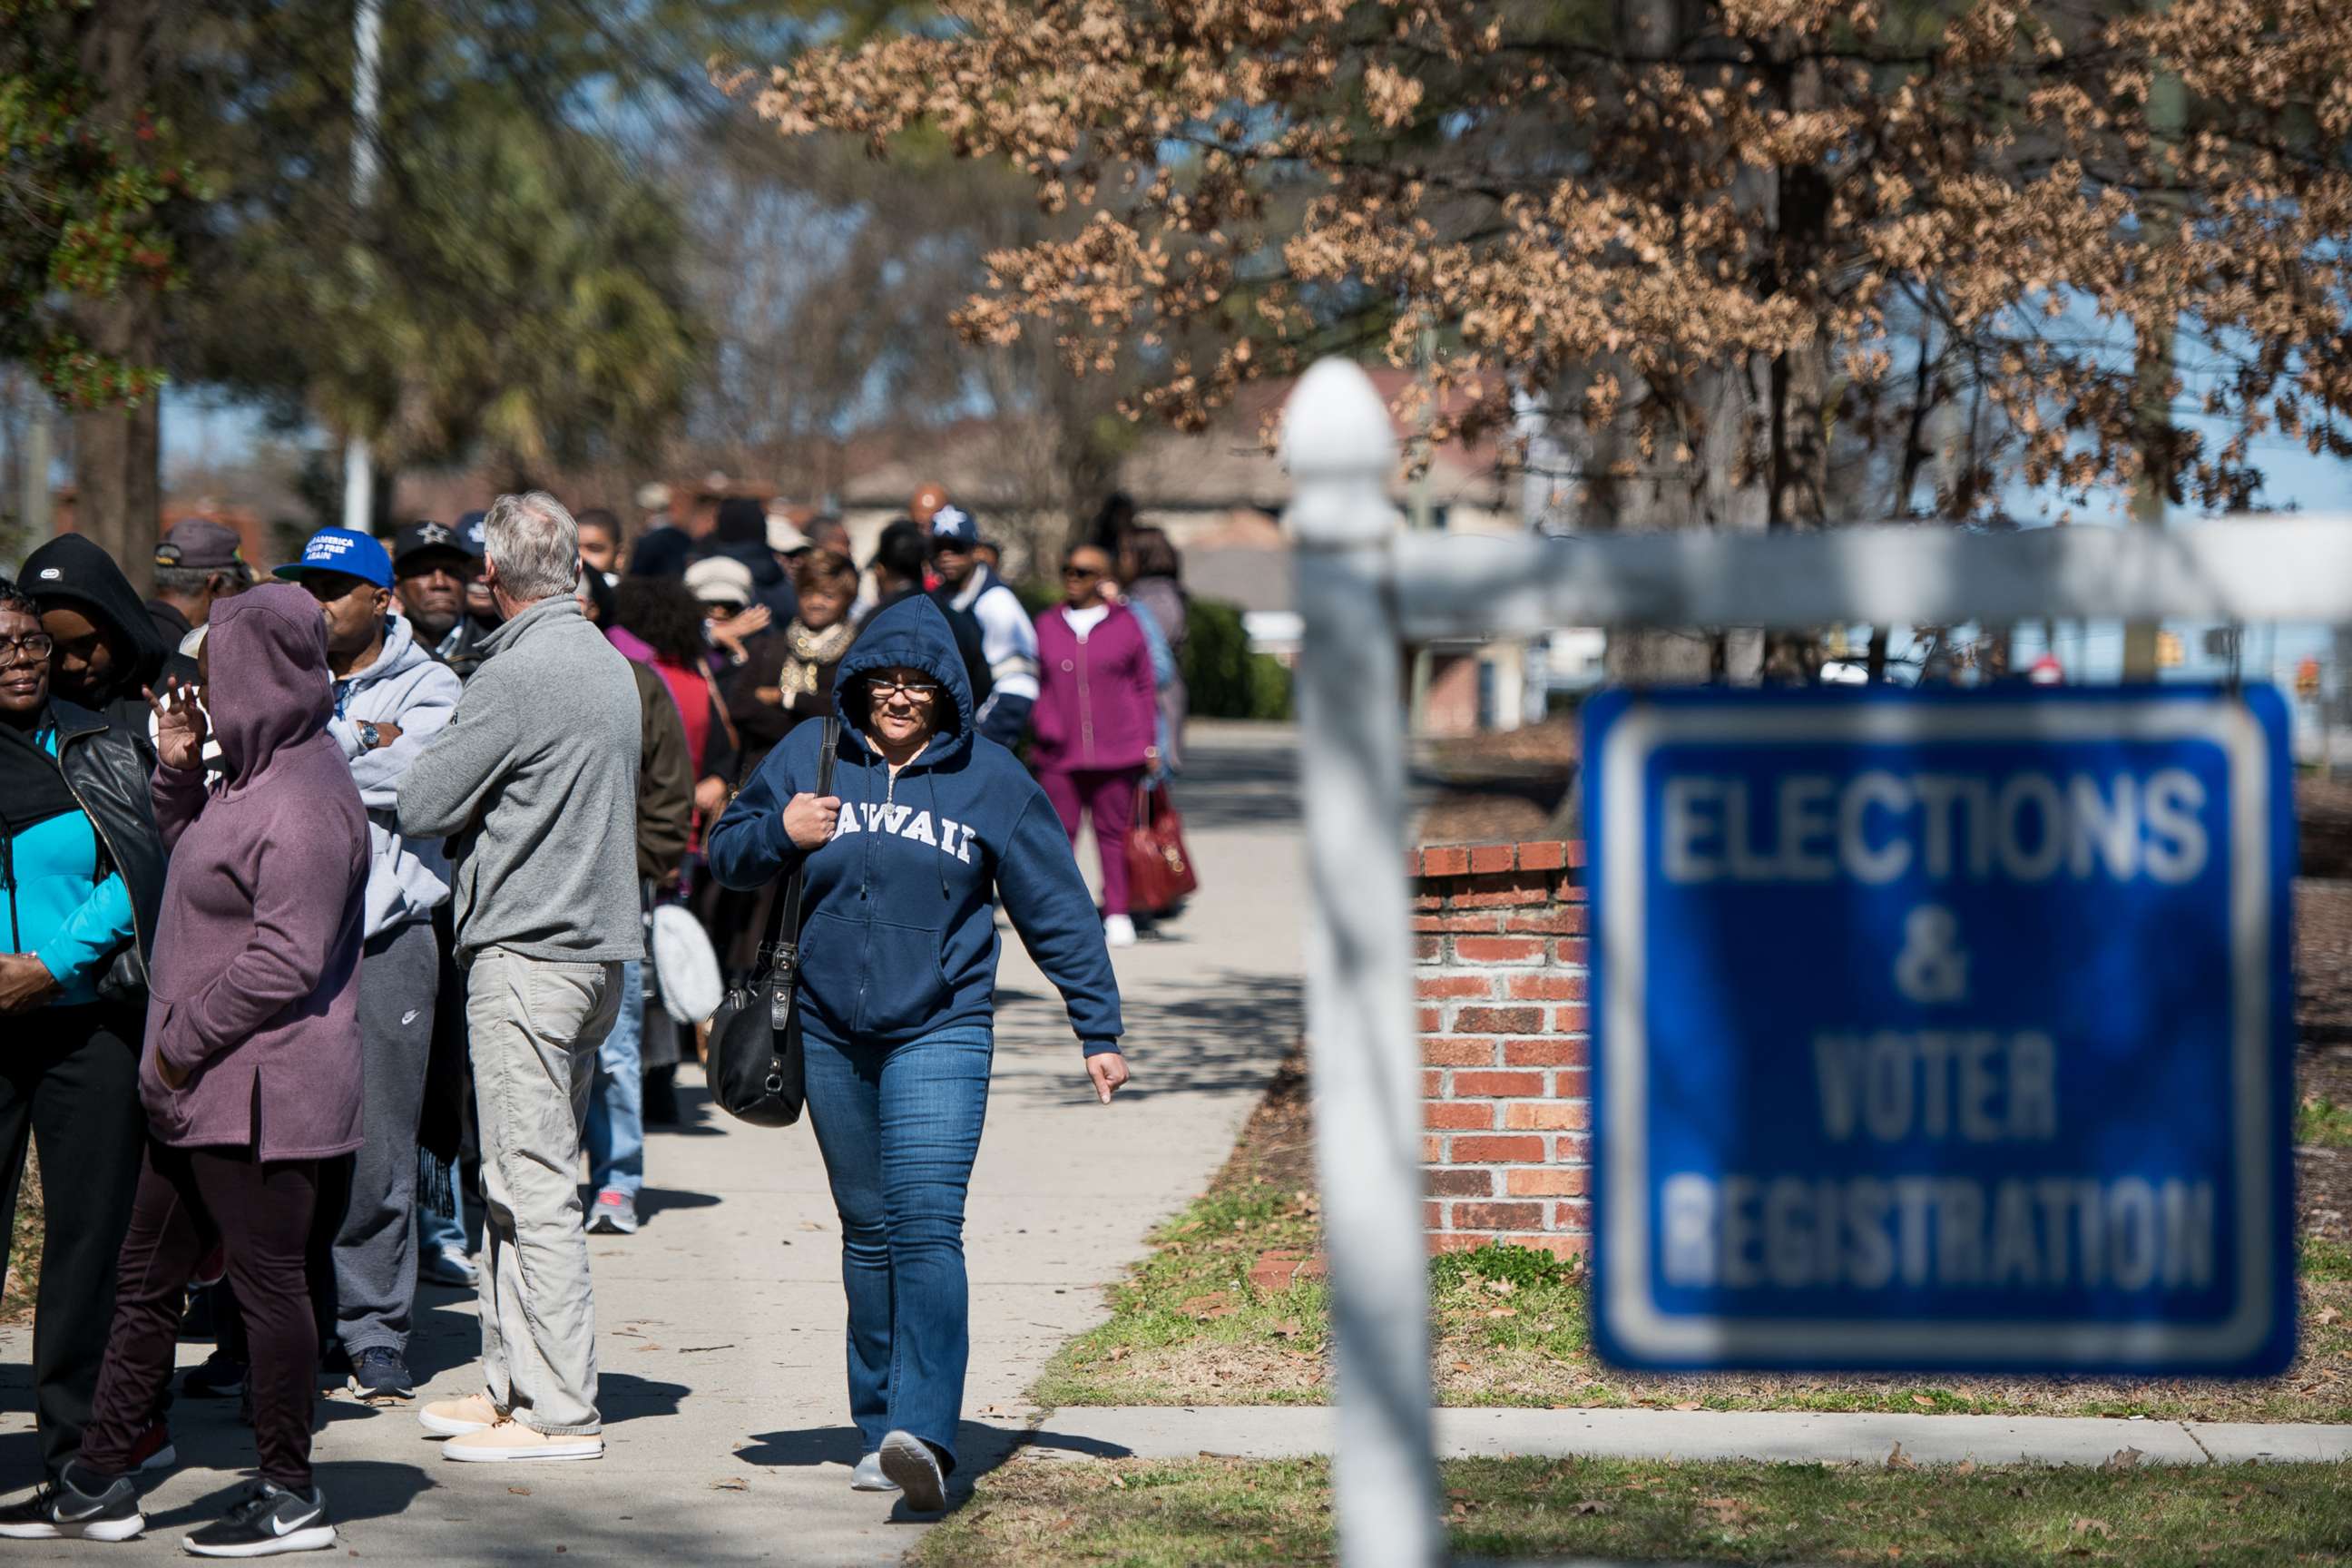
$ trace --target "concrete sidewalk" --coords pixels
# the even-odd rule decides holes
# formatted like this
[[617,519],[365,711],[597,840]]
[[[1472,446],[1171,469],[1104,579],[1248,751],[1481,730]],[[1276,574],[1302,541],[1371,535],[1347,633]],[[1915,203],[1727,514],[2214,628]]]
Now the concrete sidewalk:
[[[472,1564],[562,1555],[567,1563],[884,1563],[899,1560],[921,1529],[887,1498],[847,1490],[859,1441],[846,1421],[838,1230],[809,1129],[751,1130],[706,1106],[693,1068],[680,1075],[688,1126],[651,1136],[640,1235],[592,1238],[607,1457],[596,1464],[468,1466],[442,1462],[408,1410],[371,1410],[345,1398],[323,1404],[315,1458],[348,1552],[381,1561]],[[1293,735],[1286,728],[1194,725],[1180,794],[1203,890],[1168,937],[1118,954],[1135,1082],[1110,1109],[1096,1104],[1059,1000],[1006,931],[991,1112],[968,1206],[972,1352],[958,1489],[1012,1451],[1019,1438],[1011,1411],[1054,1349],[1103,1315],[1102,1289],[1144,1252],[1148,1230],[1204,1188],[1301,1025],[1299,859]],[[8,1542],[11,1561],[174,1561],[185,1530],[218,1515],[253,1460],[232,1403],[180,1401],[171,1417],[182,1464],[151,1490],[149,1534],[129,1547]],[[410,1361],[431,1398],[471,1392],[478,1340],[471,1293],[426,1288]],[[0,1487],[15,1492],[37,1479],[26,1325],[0,1331]]]
[[[1434,1412],[1437,1451],[1444,1458],[1516,1456],[1881,1463],[1899,1442],[1905,1456],[1921,1465],[1958,1463],[2096,1466],[2130,1448],[2147,1465],[2352,1460],[2352,1426],[2210,1424],[2150,1420],[1949,1415],[1688,1412],[1640,1409],[1443,1409]],[[1328,1407],[1067,1407],[1055,1411],[1024,1442],[1038,1458],[1282,1458],[1328,1454],[1338,1433],[1337,1412]]]

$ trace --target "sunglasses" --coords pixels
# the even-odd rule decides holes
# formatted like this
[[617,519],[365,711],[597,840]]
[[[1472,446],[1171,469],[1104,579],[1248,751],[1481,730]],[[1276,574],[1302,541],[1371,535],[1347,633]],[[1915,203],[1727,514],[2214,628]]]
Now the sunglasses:
[[1066,566],[1062,569],[1062,576],[1066,581],[1093,581],[1103,577],[1108,574],[1103,570],[1074,566]]

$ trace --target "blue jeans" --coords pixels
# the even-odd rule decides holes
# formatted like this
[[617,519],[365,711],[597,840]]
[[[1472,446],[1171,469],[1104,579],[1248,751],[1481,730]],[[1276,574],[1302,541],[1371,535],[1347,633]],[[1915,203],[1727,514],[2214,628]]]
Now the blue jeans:
[[640,1056],[643,1017],[643,961],[627,961],[622,964],[623,979],[619,1016],[600,1047],[595,1082],[587,1114],[585,1134],[592,1184],[599,1194],[613,1190],[635,1201],[642,1189],[644,1170],[643,1089]]
[[462,1256],[472,1250],[464,1216],[463,1184],[458,1170],[453,1165],[446,1171],[449,1207],[446,1210],[426,1197],[441,1179],[442,1167],[428,1152],[419,1149],[418,1244],[420,1254],[452,1250]]
[[806,1102],[843,1228],[843,1275],[848,1307],[847,1366],[851,1412],[868,1453],[893,1429],[904,1429],[952,1456],[969,1355],[968,1290],[962,1240],[965,1198],[984,1120],[993,1037],[984,1026],[945,1028],[897,1047],[829,1042],[810,1033],[804,1040]]

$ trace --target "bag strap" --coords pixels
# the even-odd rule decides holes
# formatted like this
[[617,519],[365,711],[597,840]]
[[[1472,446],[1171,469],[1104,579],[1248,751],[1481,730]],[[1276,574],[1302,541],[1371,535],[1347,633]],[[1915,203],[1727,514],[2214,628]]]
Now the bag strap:
[[[805,861],[804,856],[772,904],[761,952],[771,965],[784,931],[789,929],[791,942],[797,942],[801,931]],[[828,715],[823,721],[817,795],[829,795],[832,787],[840,727],[838,716]]]

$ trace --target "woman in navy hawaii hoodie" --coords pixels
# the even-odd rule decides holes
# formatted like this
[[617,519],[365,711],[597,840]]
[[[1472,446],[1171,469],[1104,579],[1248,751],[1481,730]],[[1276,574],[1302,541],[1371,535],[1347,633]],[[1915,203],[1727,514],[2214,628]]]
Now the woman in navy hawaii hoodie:
[[970,684],[949,625],[933,603],[916,595],[881,610],[841,661],[835,695],[842,717],[831,795],[815,797],[824,725],[801,724],[768,755],[709,837],[709,865],[720,884],[749,890],[806,866],[798,1001],[805,1042],[807,1106],[843,1225],[850,1404],[866,1451],[852,1481],[863,1490],[901,1489],[914,1509],[940,1509],[961,1406],[968,1351],[968,1301],[961,1235],[965,1193],[983,1121],[992,1053],[997,896],[1033,957],[1062,993],[1097,1095],[1106,1104],[1127,1078],[1117,984],[1096,910],[1051,803],[1007,749],[976,733]]

